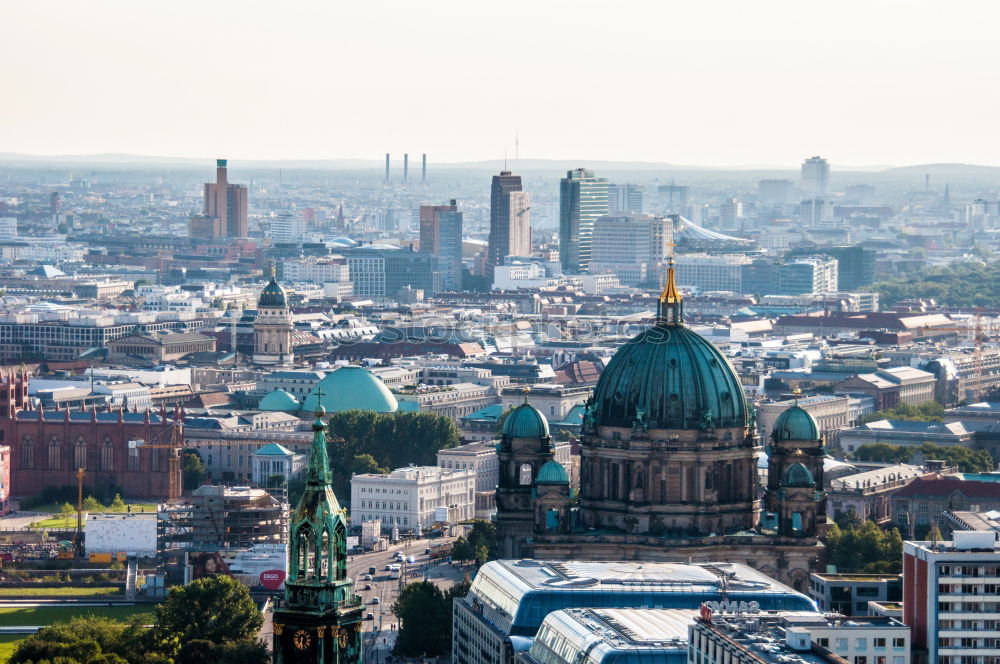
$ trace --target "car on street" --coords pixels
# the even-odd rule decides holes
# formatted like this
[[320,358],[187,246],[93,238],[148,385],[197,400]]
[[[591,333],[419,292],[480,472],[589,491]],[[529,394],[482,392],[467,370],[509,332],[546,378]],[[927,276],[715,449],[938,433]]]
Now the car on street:
[[366,591],[370,591],[372,588],[371,584],[365,584],[364,588],[362,588]]
[[378,597],[373,597],[371,600],[371,604],[374,605],[379,605],[380,603],[380,598]]
[[415,562],[415,557],[411,555],[406,560],[407,563],[410,564],[414,564]]
[[365,620],[374,620],[374,615],[372,612],[368,612],[365,618]]
[[370,573],[368,574],[363,575],[362,580],[366,581],[370,581],[372,580],[372,576]]

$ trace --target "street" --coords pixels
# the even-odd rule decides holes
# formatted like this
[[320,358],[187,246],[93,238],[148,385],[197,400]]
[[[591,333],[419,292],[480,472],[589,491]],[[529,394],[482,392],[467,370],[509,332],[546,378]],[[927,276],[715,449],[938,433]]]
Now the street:
[[[441,537],[430,540],[424,539],[408,541],[389,546],[387,550],[366,553],[348,557],[348,574],[354,581],[355,592],[360,595],[365,606],[363,625],[365,664],[383,664],[391,654],[395,641],[398,625],[392,606],[398,597],[401,584],[426,579],[445,590],[462,581],[463,571],[447,562],[432,560],[424,552],[429,546],[454,541],[455,537]],[[390,579],[387,565],[398,563],[392,558],[397,550],[407,557],[412,556],[416,561],[412,564],[400,564],[406,578]],[[373,566],[377,570],[370,582],[364,578]],[[379,604],[372,604],[373,598],[378,598]],[[373,616],[372,621],[366,618],[370,612]]]

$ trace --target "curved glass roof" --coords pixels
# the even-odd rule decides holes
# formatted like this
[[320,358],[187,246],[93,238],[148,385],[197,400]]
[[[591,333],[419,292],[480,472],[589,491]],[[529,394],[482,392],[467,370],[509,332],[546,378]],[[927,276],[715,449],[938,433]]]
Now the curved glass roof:
[[572,608],[658,608],[697,609],[702,602],[725,598],[741,601],[758,601],[761,610],[816,610],[814,602],[806,596],[746,565],[735,563],[716,563],[694,564],[642,562],[545,562],[530,560],[489,562],[480,569],[465,600],[488,621],[506,634],[533,636],[547,615],[556,610]]

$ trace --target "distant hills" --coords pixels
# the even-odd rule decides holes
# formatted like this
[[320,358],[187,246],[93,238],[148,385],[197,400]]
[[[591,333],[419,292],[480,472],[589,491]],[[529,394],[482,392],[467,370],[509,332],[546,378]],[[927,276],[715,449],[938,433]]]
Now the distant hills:
[[[563,171],[584,167],[600,172],[628,171],[633,172],[701,172],[706,174],[741,173],[755,172],[790,175],[798,172],[798,166],[762,165],[743,165],[719,167],[640,161],[546,159],[490,160],[455,162],[438,162],[431,159],[428,166],[436,170],[477,170],[497,172],[507,165],[509,169],[521,172],[532,171]],[[114,153],[83,155],[34,155],[18,153],[0,153],[0,164],[29,166],[86,165],[93,166],[198,168],[203,169],[214,162],[214,158],[173,157]],[[939,163],[896,167],[878,165],[857,167],[832,166],[834,171],[864,172],[899,177],[916,177],[929,174],[933,177],[960,178],[985,178],[994,179],[1000,177],[1000,167],[955,163]],[[345,159],[279,160],[237,159],[230,164],[236,169],[383,170],[385,161],[379,159]],[[419,177],[420,154],[410,154],[411,177]],[[392,155],[392,170],[397,178],[402,162],[402,152]]]

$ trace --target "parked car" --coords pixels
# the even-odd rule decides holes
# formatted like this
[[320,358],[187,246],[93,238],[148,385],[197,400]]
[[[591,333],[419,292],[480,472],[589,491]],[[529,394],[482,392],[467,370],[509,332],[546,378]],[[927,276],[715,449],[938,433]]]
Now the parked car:
[[365,620],[374,620],[374,616],[372,612],[368,612],[366,615]]
[[379,605],[380,603],[380,598],[378,597],[373,597],[371,600],[371,604],[374,605]]
[[371,581],[372,579],[372,575],[370,574],[364,574],[362,578],[362,580],[367,581]]
[[363,589],[366,591],[370,591],[372,588],[371,584],[365,584]]

